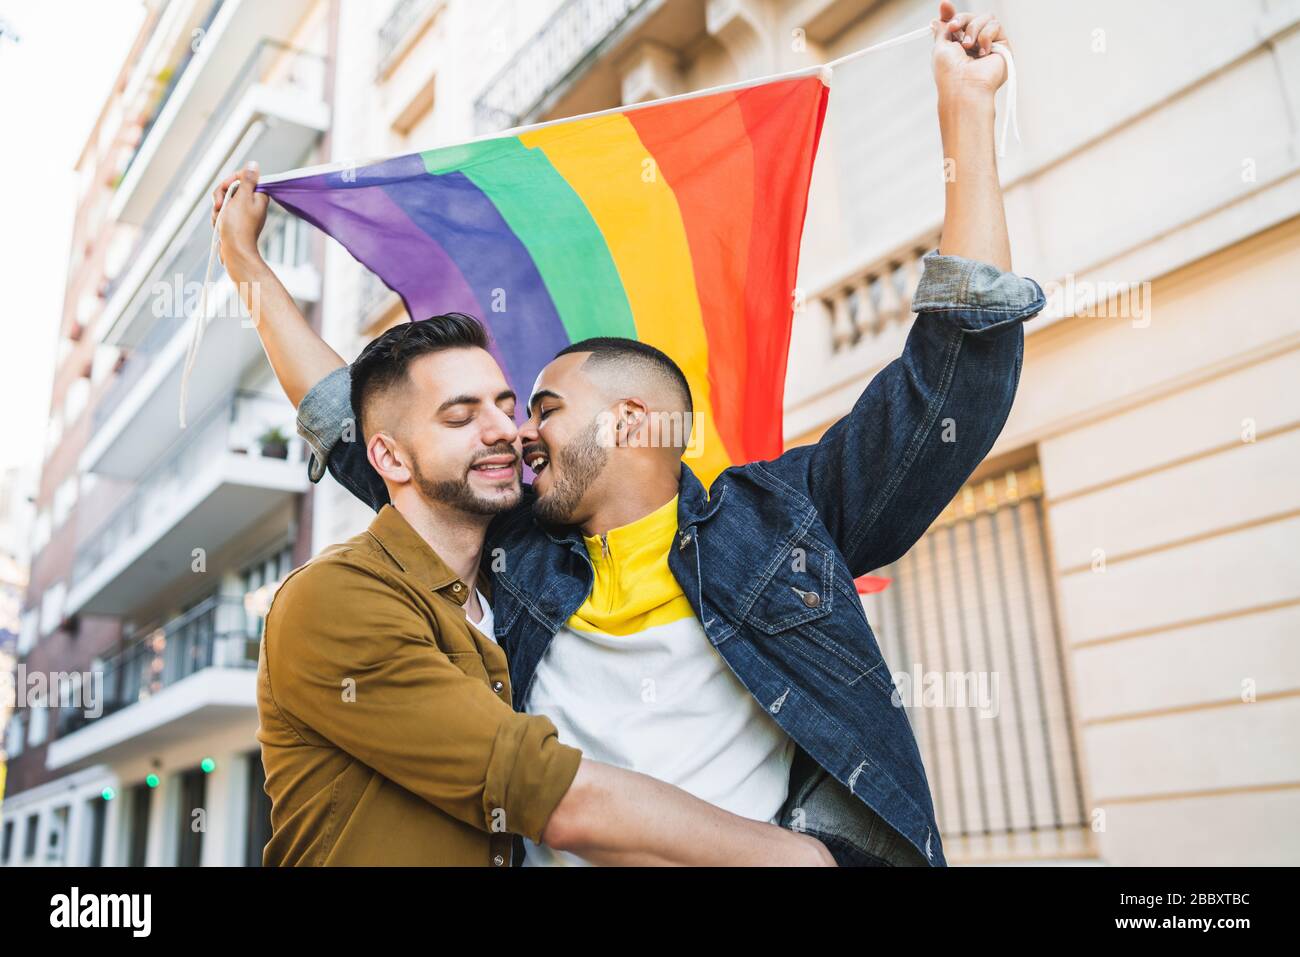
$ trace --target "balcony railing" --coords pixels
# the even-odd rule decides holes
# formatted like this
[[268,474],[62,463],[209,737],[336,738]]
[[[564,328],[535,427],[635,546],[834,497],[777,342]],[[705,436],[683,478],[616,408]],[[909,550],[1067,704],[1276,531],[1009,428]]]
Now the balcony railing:
[[482,133],[512,127],[530,118],[550,94],[588,62],[594,51],[651,0],[567,0],[535,36],[526,42],[506,65],[485,87],[475,103],[476,122]]
[[[203,280],[206,271],[208,251],[205,243],[194,251],[185,246],[162,275],[173,309],[160,315],[156,307],[157,294],[147,291],[138,308],[150,310],[157,317],[144,336],[132,349],[113,382],[98,401],[92,415],[93,429],[98,430],[109,419],[155,359],[180,331],[188,329],[189,318],[181,307],[193,301],[197,309],[196,298],[189,295]],[[309,238],[309,225],[276,206],[268,211],[266,224],[259,241],[259,247],[265,260],[273,267],[295,267],[306,263]],[[213,284],[219,284],[227,274],[218,259],[214,265]],[[207,230],[207,219],[200,215],[194,228]],[[177,287],[183,292],[179,297],[173,295]]]
[[303,448],[295,433],[294,409],[281,398],[261,393],[235,392],[229,399],[215,404],[145,471],[146,477],[93,533],[85,538],[78,551],[71,578],[73,586],[85,580],[101,563],[155,520],[159,511],[183,496],[204,473],[231,453],[266,459],[302,461]]
[[912,314],[911,303],[922,272],[921,259],[928,250],[936,247],[938,240],[937,235],[931,243],[919,243],[881,261],[821,294],[831,320],[830,333],[833,353],[852,348],[864,341],[876,338],[891,324],[910,322]]
[[[125,259],[123,269],[107,284],[105,298],[110,299],[131,272],[130,265],[136,261],[184,185],[246,91],[252,86],[259,83],[278,89],[297,89],[318,98],[324,97],[325,62],[319,55],[291,47],[273,39],[263,39],[247,58],[214,110],[142,226],[133,249]],[[223,170],[212,179],[201,194],[200,205],[205,205]]]
[[399,49],[411,31],[422,19],[428,11],[443,0],[397,0],[378,32],[377,73],[381,75],[387,70]]
[[[164,89],[160,95],[143,127],[140,137],[134,150],[119,175],[119,179],[124,178],[148,139],[150,134],[198,49],[192,41],[186,48],[178,62],[172,67],[170,76]],[[226,0],[215,0],[197,29],[200,35],[204,35]]]
[[122,649],[106,661],[103,668],[102,706],[95,718],[87,717],[84,709],[66,708],[59,713],[59,734],[64,735],[80,729],[96,720],[143,701],[185,678],[209,667],[256,668],[258,652],[258,619],[248,615],[241,600],[231,596],[212,596],[184,613],[157,627],[143,630],[127,641]]

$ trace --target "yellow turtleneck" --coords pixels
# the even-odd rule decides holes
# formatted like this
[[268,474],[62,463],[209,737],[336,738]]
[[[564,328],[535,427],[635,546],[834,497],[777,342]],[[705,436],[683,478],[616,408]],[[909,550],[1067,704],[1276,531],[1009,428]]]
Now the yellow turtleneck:
[[694,612],[668,566],[668,559],[677,529],[678,496],[674,496],[669,502],[647,515],[629,524],[609,530],[604,536],[583,536],[595,570],[595,577],[591,593],[567,624],[574,629],[617,636],[625,636],[692,616]]

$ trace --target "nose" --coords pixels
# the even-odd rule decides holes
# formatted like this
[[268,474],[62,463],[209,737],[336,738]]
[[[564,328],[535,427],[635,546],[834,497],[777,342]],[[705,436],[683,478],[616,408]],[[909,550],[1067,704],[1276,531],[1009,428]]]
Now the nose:
[[485,445],[492,446],[503,443],[514,444],[519,435],[519,430],[512,417],[500,409],[496,409],[482,435],[482,440]]
[[524,424],[519,427],[518,433],[522,443],[526,444],[539,441],[539,437],[538,422],[536,417],[530,417]]

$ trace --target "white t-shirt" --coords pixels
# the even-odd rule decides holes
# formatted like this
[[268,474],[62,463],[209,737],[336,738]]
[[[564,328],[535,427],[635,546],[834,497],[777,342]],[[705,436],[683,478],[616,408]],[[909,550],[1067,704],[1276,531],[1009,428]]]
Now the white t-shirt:
[[[596,577],[587,600],[553,638],[537,667],[523,710],[551,718],[561,742],[581,749],[585,757],[650,775],[742,817],[774,823],[787,797],[794,743],[737,678],[710,641],[666,563],[677,532],[676,498],[648,516],[585,541]],[[525,866],[586,864],[579,856],[526,842]]]
[[476,590],[482,613],[481,621],[475,622],[469,619],[467,610],[467,621],[486,637],[495,643],[494,628],[494,617],[492,609],[488,602],[481,592]]

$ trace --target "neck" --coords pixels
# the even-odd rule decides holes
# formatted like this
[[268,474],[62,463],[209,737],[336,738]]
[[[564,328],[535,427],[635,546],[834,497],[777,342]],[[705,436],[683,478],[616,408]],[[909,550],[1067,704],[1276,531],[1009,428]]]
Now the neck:
[[486,531],[492,516],[468,512],[429,502],[411,490],[399,490],[396,495],[390,488],[390,497],[394,506],[423,540],[436,552],[438,556],[468,587],[473,598]]
[[581,524],[582,533],[589,536],[603,535],[611,529],[630,524],[659,509],[677,495],[679,490],[680,464],[670,470],[656,462],[646,467],[630,468],[621,471],[615,484],[607,488],[601,497],[603,501],[590,518]]

